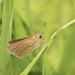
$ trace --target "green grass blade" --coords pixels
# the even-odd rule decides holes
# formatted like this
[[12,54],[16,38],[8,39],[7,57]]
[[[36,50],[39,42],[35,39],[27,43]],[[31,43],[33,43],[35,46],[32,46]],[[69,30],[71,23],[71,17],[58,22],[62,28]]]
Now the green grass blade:
[[6,49],[9,41],[10,39],[12,27],[12,21],[13,17],[12,19],[13,15],[13,1],[15,0],[4,0],[3,9],[3,13],[2,22],[2,26],[1,39],[1,44],[0,57],[0,75],[9,75],[9,69],[8,71],[9,67],[9,61],[10,57]]
[[20,75],[27,75],[28,74],[30,70],[36,62],[42,55],[46,49],[49,43],[50,44],[52,42],[52,38],[42,49],[38,55],[36,57],[29,65]]
[[28,66],[20,75],[27,75],[31,69],[37,61],[42,55],[46,50],[46,47],[47,49],[48,45],[52,45],[50,44],[52,43],[54,38],[57,34],[58,33],[62,30],[71,25],[74,23],[75,23],[75,19],[71,21],[66,24],[59,29],[57,31],[53,33],[48,42],[48,44],[47,42],[39,53],[34,59]]

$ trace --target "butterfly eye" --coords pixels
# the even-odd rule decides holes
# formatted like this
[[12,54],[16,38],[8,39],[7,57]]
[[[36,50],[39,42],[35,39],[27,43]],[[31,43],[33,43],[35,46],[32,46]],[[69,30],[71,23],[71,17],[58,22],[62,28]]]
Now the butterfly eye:
[[42,38],[42,35],[40,35],[39,38]]

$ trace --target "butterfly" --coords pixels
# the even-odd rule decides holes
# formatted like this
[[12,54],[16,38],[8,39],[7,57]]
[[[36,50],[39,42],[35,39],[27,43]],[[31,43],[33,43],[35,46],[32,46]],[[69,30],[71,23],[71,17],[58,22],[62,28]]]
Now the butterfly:
[[26,56],[31,52],[38,48],[42,42],[44,38],[44,33],[39,33],[41,34],[32,35],[34,36],[29,36],[22,38],[10,41],[9,42],[9,46],[8,44],[7,50],[10,54],[14,55],[20,58],[24,58]]

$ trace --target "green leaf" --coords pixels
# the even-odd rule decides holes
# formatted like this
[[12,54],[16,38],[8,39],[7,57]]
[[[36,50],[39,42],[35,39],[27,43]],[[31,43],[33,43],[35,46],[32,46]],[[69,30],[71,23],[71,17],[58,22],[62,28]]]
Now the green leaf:
[[2,26],[1,39],[1,44],[0,57],[0,75],[9,75],[9,63],[10,57],[6,49],[9,41],[11,37],[12,24],[13,14],[13,1],[15,0],[4,0],[3,9],[3,13],[2,22]]

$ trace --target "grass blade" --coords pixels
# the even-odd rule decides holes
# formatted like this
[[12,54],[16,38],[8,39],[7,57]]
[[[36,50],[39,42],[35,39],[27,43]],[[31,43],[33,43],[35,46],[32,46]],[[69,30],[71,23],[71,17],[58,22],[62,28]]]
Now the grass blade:
[[54,38],[57,34],[58,33],[62,30],[71,25],[74,23],[75,23],[75,19],[71,21],[66,24],[59,29],[55,32],[53,33],[48,42],[48,44],[47,42],[39,53],[34,59],[28,66],[20,75],[27,75],[31,69],[37,61],[42,55],[46,50],[46,49],[48,46],[49,45],[52,43]]
[[8,67],[10,57],[7,51],[6,50],[8,43],[8,42],[10,39],[11,33],[12,23],[13,9],[13,0],[4,0],[3,9],[3,14],[2,23],[2,27],[1,40],[1,47],[0,54],[1,52],[0,57],[0,62],[1,60],[0,65],[0,75],[9,75],[9,69],[8,71],[9,67],[9,65]]

